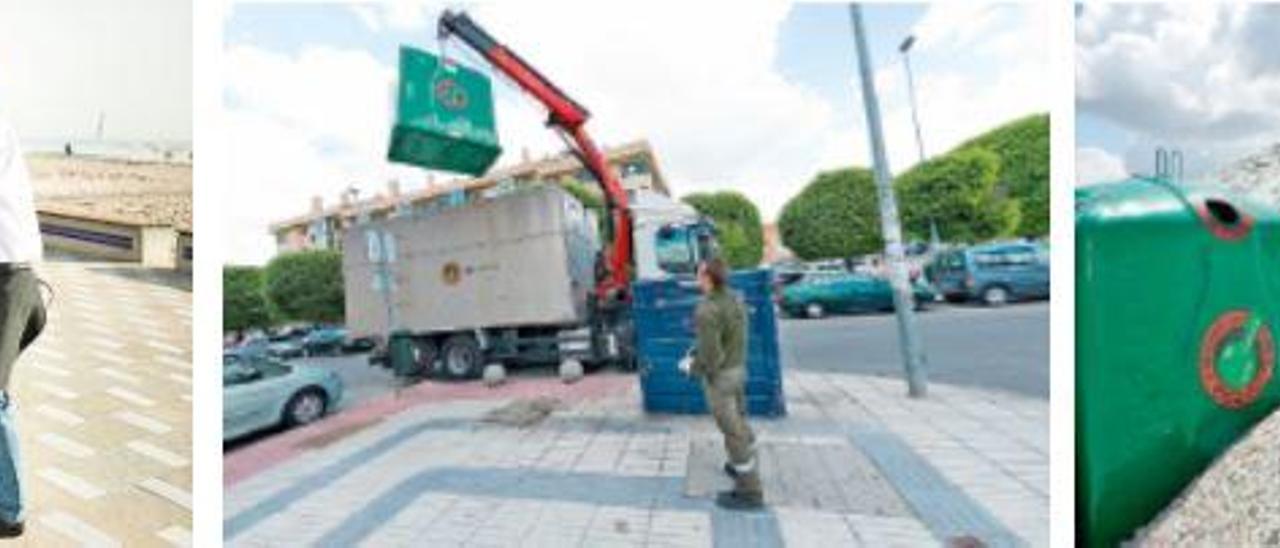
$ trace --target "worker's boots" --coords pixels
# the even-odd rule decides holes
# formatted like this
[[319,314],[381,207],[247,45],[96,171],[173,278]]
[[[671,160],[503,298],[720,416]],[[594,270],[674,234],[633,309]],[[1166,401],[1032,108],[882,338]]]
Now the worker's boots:
[[759,510],[764,508],[763,494],[759,492],[753,492],[741,491],[736,488],[732,490],[720,492],[716,499],[716,504],[721,508],[728,510],[748,511],[749,510]]

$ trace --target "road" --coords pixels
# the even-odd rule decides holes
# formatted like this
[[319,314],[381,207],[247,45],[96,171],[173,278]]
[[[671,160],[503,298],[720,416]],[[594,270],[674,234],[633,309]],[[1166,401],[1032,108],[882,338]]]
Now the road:
[[[994,309],[972,306],[938,306],[916,316],[925,347],[930,381],[1006,390],[1033,397],[1049,399],[1049,303],[1018,304]],[[780,325],[785,367],[813,370],[897,376],[903,376],[896,320],[892,313],[827,318],[820,320],[783,320]]]
[[[992,309],[979,307],[941,305],[917,315],[928,358],[930,379],[937,382],[1006,390],[1047,400],[1049,392],[1049,307],[1047,303],[1027,303]],[[820,320],[781,320],[781,331],[785,367],[803,370],[902,376],[896,320],[891,313],[824,318]],[[393,390],[398,383],[386,369],[368,366],[365,354],[301,359],[292,362],[335,370],[345,381],[345,394],[341,408],[354,407]],[[556,374],[553,367],[545,367],[512,373],[521,376],[547,376]]]

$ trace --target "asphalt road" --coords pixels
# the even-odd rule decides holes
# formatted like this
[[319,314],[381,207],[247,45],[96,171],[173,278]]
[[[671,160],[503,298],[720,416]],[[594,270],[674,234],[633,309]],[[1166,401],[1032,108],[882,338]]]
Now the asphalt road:
[[[925,348],[929,379],[938,382],[1001,389],[1047,400],[1049,393],[1049,305],[1045,302],[1008,305],[1002,308],[987,308],[975,306],[938,306],[916,316]],[[831,317],[819,320],[781,320],[781,334],[785,368],[905,377],[899,348],[897,323],[894,314]]]
[[[1005,390],[1047,400],[1049,393],[1049,305],[1043,302],[1010,305],[1002,308],[939,305],[917,316],[925,348],[930,381]],[[819,320],[788,319],[780,321],[784,367],[800,370],[869,374],[902,378],[903,372],[899,351],[896,319],[892,313],[829,317]],[[300,358],[291,363],[335,370],[344,380],[344,396],[338,410],[356,407],[396,389],[401,383],[385,368],[368,366],[366,353],[336,357]],[[509,372],[515,377],[556,375],[555,367],[547,366]],[[277,432],[272,430],[236,442],[228,448],[240,447]]]

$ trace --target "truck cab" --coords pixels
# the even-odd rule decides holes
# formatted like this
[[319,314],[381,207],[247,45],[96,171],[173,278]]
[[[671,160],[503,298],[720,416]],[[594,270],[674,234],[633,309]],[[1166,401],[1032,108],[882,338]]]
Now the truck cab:
[[687,204],[673,200],[665,195],[647,191],[634,192],[630,209],[633,217],[634,274],[637,280],[654,280],[682,276],[693,276],[698,263],[717,254],[713,224]]

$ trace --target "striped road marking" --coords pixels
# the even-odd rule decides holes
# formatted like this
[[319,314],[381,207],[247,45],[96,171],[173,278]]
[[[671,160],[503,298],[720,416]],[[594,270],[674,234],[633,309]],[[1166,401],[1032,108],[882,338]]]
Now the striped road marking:
[[107,393],[120,399],[138,406],[150,407],[155,405],[155,401],[135,392],[114,385],[106,390]]
[[143,480],[136,485],[141,488],[189,510],[191,510],[191,493],[157,478],[152,477]]
[[142,440],[134,440],[126,444],[127,447],[136,452],[150,458],[167,466],[175,468],[185,466],[190,463],[187,459],[181,455],[174,453],[163,448]]
[[168,374],[168,378],[178,383],[182,384],[186,386],[191,386],[192,382],[190,378],[186,376],[175,374]]
[[59,511],[55,511],[42,515],[39,519],[41,524],[73,540],[79,546],[96,548],[119,547],[121,543],[95,528],[69,514]]
[[105,376],[132,384],[137,385],[141,383],[141,379],[138,377],[118,370],[110,367],[102,367],[97,369],[97,372]]
[[46,432],[39,435],[37,438],[41,443],[61,452],[68,455],[78,458],[84,458],[92,456],[96,453],[93,448],[61,435],[51,432]]
[[90,482],[54,467],[47,467],[39,471],[37,475],[58,487],[79,498],[87,500],[102,496],[106,492]]
[[26,366],[39,372],[64,378],[69,377],[71,373],[66,369],[49,364],[45,362],[31,362],[33,363],[26,364]]
[[164,422],[132,411],[120,411],[111,415],[116,419],[154,434],[165,434],[171,430],[170,426]]
[[192,545],[191,534],[189,530],[185,528],[177,526],[171,526],[161,531],[157,532],[157,536],[173,545],[177,547],[188,547]]
[[76,414],[58,407],[48,404],[42,404],[34,409],[35,412],[50,419],[68,426],[74,427],[84,422],[83,418]]
[[186,350],[167,344],[152,340],[148,340],[146,344],[150,347],[175,354],[183,354]]
[[79,395],[75,392],[53,384],[41,381],[32,382],[32,385],[42,390],[60,398],[68,400],[75,400]]

